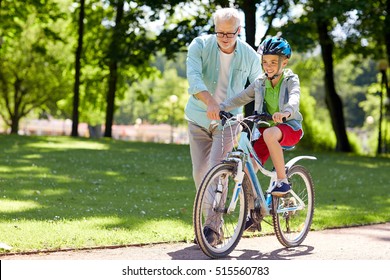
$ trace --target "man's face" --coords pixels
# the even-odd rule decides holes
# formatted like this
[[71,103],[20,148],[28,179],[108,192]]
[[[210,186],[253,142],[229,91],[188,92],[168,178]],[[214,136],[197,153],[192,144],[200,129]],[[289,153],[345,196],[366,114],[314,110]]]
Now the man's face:
[[236,42],[238,35],[240,32],[240,27],[237,28],[236,23],[234,20],[226,21],[222,21],[221,19],[216,26],[217,41],[220,48],[223,52],[227,53],[231,53],[234,51]]

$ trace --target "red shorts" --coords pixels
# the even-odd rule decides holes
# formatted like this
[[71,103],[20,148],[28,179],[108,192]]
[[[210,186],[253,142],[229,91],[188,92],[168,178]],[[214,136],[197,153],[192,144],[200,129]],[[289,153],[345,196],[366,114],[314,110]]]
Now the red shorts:
[[[278,124],[277,127],[281,130],[282,134],[282,138],[279,143],[283,146],[293,146],[297,144],[301,138],[302,136],[302,131],[301,129],[297,130],[295,130],[291,127],[289,125],[283,124]],[[268,128],[266,127],[264,128],[259,128],[259,130],[261,134],[260,138],[255,142],[253,146],[256,153],[263,165],[266,162],[269,157],[269,153],[268,148],[263,138],[263,131]]]

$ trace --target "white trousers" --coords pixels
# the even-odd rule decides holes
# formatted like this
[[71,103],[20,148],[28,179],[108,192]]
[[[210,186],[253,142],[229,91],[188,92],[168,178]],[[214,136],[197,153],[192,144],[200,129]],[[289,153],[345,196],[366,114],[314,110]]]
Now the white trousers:
[[228,152],[232,151],[233,146],[233,142],[235,138],[237,124],[222,130],[218,130],[218,124],[211,124],[208,130],[194,123],[189,121],[188,126],[189,139],[190,151],[192,162],[193,176],[196,189],[198,189],[207,171],[223,160]]

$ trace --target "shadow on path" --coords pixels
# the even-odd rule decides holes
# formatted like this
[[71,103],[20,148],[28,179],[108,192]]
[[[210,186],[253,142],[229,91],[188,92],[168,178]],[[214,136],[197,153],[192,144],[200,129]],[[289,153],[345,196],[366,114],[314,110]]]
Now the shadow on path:
[[[224,258],[220,258],[223,260],[228,260],[232,259],[239,260],[289,260],[295,257],[308,256],[312,254],[314,247],[305,245],[302,245],[297,247],[291,248],[283,248],[272,251],[268,253],[262,253],[261,251],[236,248],[230,255]],[[194,246],[184,248],[173,252],[169,252],[168,255],[174,260],[204,260],[211,259],[196,245],[192,245]]]

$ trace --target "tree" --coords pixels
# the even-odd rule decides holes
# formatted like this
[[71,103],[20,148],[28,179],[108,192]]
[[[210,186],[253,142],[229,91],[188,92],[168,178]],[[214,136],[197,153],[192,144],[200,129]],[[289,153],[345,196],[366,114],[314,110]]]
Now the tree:
[[[115,110],[115,99],[117,95],[118,82],[120,84],[126,83],[129,87],[136,81],[150,76],[156,70],[150,66],[150,58],[159,50],[164,50],[164,54],[170,58],[174,58],[176,52],[181,50],[188,41],[187,39],[196,36],[196,31],[200,28],[199,22],[203,23],[204,17],[199,17],[195,20],[185,17],[180,19],[174,14],[178,11],[176,8],[189,1],[170,1],[166,0],[156,1],[151,0],[147,1],[139,1],[138,5],[134,5],[133,2],[121,0],[109,2],[113,5],[115,13],[115,19],[111,31],[111,40],[105,62],[109,69],[109,76],[107,98],[105,137],[111,137],[111,128],[113,121]],[[165,22],[167,28],[162,30],[159,34],[154,33],[148,30],[148,23],[159,19],[163,14],[159,12],[164,10]],[[128,9],[123,9],[126,2]],[[172,24],[169,28],[167,24]]]
[[104,134],[105,137],[111,137],[112,133],[112,126],[113,122],[115,101],[115,97],[118,75],[118,68],[119,58],[118,54],[120,50],[119,48],[120,44],[120,39],[125,32],[123,22],[124,4],[124,0],[118,0],[116,4],[116,11],[115,26],[113,30],[112,38],[109,49],[108,58],[109,74],[108,91],[107,95],[106,124],[106,128]]
[[[256,14],[259,3],[257,2],[262,2],[264,10],[263,18],[264,18],[268,25],[265,33],[263,37],[264,39],[271,32],[272,28],[272,23],[275,18],[282,15],[288,9],[289,5],[289,1],[279,0],[275,1],[239,0],[237,3],[239,8],[244,12],[245,22],[245,28],[246,42],[256,50],[258,46],[255,45],[256,38],[256,26],[257,28]],[[254,110],[254,101],[244,106],[245,115],[251,115]]]
[[[82,15],[80,9],[79,16],[75,16],[73,21],[70,25],[69,37],[79,39],[74,44],[76,52],[81,49],[80,57],[75,59],[75,64],[78,59],[80,64],[79,75],[75,73],[74,82],[74,87],[79,83],[79,97],[75,96],[75,87],[73,98],[65,98],[59,105],[61,109],[69,115],[72,114],[73,124],[73,130],[76,129],[75,121],[86,122],[92,127],[99,128],[104,121],[104,115],[102,112],[106,109],[107,81],[109,74],[109,70],[107,66],[107,51],[109,47],[109,36],[110,28],[104,23],[105,19],[111,17],[113,10],[100,0],[92,0],[84,7],[83,34],[82,39],[79,33]],[[74,29],[78,30],[77,34],[74,33]],[[79,41],[82,40],[82,48]],[[76,103],[77,99],[79,103],[77,107]],[[78,118],[74,115],[78,112]],[[73,25],[77,23],[77,28]],[[79,67],[74,65],[75,69]],[[79,82],[76,80],[78,76]],[[75,54],[76,58],[79,55]],[[69,108],[73,109],[70,112]]]
[[72,128],[71,135],[78,137],[79,111],[80,87],[81,65],[81,58],[83,47],[84,26],[85,10],[85,0],[80,0],[80,8],[78,22],[78,42],[75,57],[75,61],[74,92],[73,103],[72,124]]
[[348,17],[348,12],[355,8],[354,1],[345,1],[337,2],[328,0],[322,1],[316,0],[306,1],[303,5],[303,12],[299,18],[290,18],[287,24],[281,28],[282,32],[289,40],[296,50],[302,52],[314,49],[318,44],[321,49],[321,54],[324,67],[325,101],[327,107],[330,115],[334,132],[337,140],[335,150],[345,152],[351,152],[351,147],[347,136],[342,101],[336,90],[334,75],[334,57],[342,58],[336,55],[334,42],[335,36],[332,32],[337,24],[341,24],[345,23]]
[[[330,19],[322,17],[317,17],[316,21],[318,36],[319,34],[319,41],[321,48],[321,52],[325,68],[325,73],[324,77],[325,81],[325,101],[331,116],[332,124],[337,140],[336,151],[351,152],[351,149],[346,132],[345,121],[343,111],[343,106],[342,101],[336,91],[334,79],[333,50],[333,42],[328,32],[331,25]],[[321,10],[326,7],[320,7]],[[318,8],[314,8],[315,12]]]
[[4,22],[0,35],[2,39],[0,62],[0,102],[2,109],[0,113],[6,124],[11,127],[11,133],[18,133],[20,120],[37,108],[55,108],[55,103],[64,96],[69,85],[65,76],[69,73],[65,65],[67,48],[55,30],[57,22],[62,18],[54,2],[46,6],[39,1],[30,1],[26,3],[18,3],[18,1],[9,1],[1,7],[2,18]]
[[[378,103],[380,107],[379,122],[377,153],[387,152],[387,141],[390,141],[385,132],[384,139],[384,148],[382,148],[382,119],[383,119],[385,130],[390,122],[390,92],[387,80],[388,66],[390,62],[390,1],[388,0],[382,1],[378,0],[376,1],[360,1],[357,10],[355,29],[360,36],[351,37],[348,41],[348,47],[353,48],[365,55],[373,58],[379,61],[378,66],[380,65],[377,70],[381,73],[382,81],[377,80],[383,85],[379,95],[380,102]],[[361,43],[363,40],[364,44]],[[387,63],[382,62],[387,61]]]

